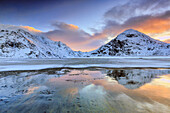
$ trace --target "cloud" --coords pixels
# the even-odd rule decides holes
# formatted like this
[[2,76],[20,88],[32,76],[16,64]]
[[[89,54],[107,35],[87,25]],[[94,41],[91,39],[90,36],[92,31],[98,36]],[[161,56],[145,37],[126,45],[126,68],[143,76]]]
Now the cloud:
[[43,32],[41,31],[29,26],[20,26],[20,27],[25,29],[31,32],[40,32],[38,33]]
[[66,44],[74,50],[79,51],[77,50],[86,51],[90,51],[96,49],[101,46],[101,45],[105,43],[101,40],[97,39],[93,39],[91,35],[80,29],[76,26],[71,24],[67,24],[62,22],[58,22],[54,24],[51,25],[53,25],[55,29],[51,31],[45,32],[43,32],[39,30],[29,26],[24,26],[8,25],[0,24],[0,28],[3,29],[10,29],[12,30],[23,29],[31,33],[36,34],[46,35],[48,38],[54,41],[60,41]]
[[130,0],[124,4],[120,5],[117,5],[113,7],[104,14],[104,17],[107,18],[114,20],[114,21],[122,23],[123,22],[129,19],[130,18],[138,16],[147,15],[155,15],[165,12],[166,10],[170,10],[170,1],[168,0]]
[[[170,34],[170,1],[168,0],[123,0],[125,1],[118,4],[120,5],[116,4],[109,10],[104,14],[104,23],[100,30],[92,28],[94,34],[90,34],[75,25],[57,21],[51,24],[54,29],[45,33],[31,27],[27,26],[22,27],[33,32],[40,32],[44,34],[54,41],[61,41],[66,44],[74,50],[81,50],[85,51],[95,49],[99,47],[107,41],[114,38],[118,34],[127,29],[135,29],[139,31],[147,34],[154,38],[158,38],[162,40],[169,38]],[[78,0],[72,0],[74,1],[66,0],[57,0],[57,2],[54,0],[50,0],[50,4],[48,0],[8,0],[2,0],[0,3],[0,9],[2,10],[1,15],[9,15],[7,16],[2,16],[1,21],[2,23],[6,23],[6,20],[11,21],[11,23],[15,23],[16,21],[21,22],[25,21],[29,23],[23,25],[30,25],[29,22],[34,23],[33,26],[40,26],[45,24],[46,20],[50,18],[54,19],[57,18],[61,20],[67,17],[73,13],[68,11],[69,9],[62,8],[62,10],[58,10],[61,12],[54,12],[52,10],[56,9],[58,5],[73,4],[72,2],[81,2]],[[71,17],[74,17],[74,20],[81,19],[71,15]],[[45,16],[43,15],[49,13],[49,16]],[[31,21],[33,16],[35,21]],[[42,14],[43,18],[39,19]],[[81,13],[80,15],[84,15],[84,13]],[[40,11],[44,13],[40,14]],[[56,13],[58,15],[56,18]],[[88,13],[88,15],[90,14],[92,13]],[[87,10],[90,11],[91,9]],[[66,18],[69,19],[71,18]],[[16,24],[19,25],[21,24]]]
[[163,40],[163,42],[170,43],[170,37],[169,39]]
[[145,33],[161,33],[170,29],[170,22],[169,24],[170,18],[170,11],[168,11],[163,14],[156,16],[146,15],[142,16],[134,17],[131,18],[126,21],[121,25],[122,27],[127,29],[128,28],[133,28]]
[[55,41],[61,41],[65,43],[74,50],[83,50],[83,51],[96,49],[97,48],[104,44],[104,43],[109,41],[109,40],[114,38],[117,35],[125,30],[130,29],[134,29],[144,33],[147,34],[153,38],[162,40],[167,39],[168,35],[169,37],[170,25],[170,10],[168,10],[164,12],[156,15],[152,15],[146,14],[148,15],[143,15],[132,17],[128,19],[122,23],[120,23],[114,20],[110,19],[106,20],[104,25],[101,30],[102,31],[95,30],[95,33],[92,35],[88,33],[83,30],[81,30],[78,26],[61,22],[56,22],[51,25],[54,27],[54,30],[45,33],[46,37],[47,36],[51,39]]
[[32,33],[41,33],[43,31],[41,31],[29,26],[22,26],[10,25],[0,24],[0,28],[3,29],[9,29],[14,30],[19,29],[23,29]]
[[110,37],[110,38],[114,37],[120,33],[127,29],[135,29],[139,31],[149,35],[154,38],[163,40],[164,39],[168,38],[170,29],[170,1],[168,0],[130,0],[125,3],[121,5],[117,5],[113,7],[104,14],[105,21],[105,25],[103,27],[101,32],[94,35],[94,38],[105,39],[106,37]]
[[54,26],[56,28],[64,30],[78,30],[80,28],[78,26],[71,24],[67,24],[63,22],[56,22],[51,25]]
[[110,36],[110,37],[114,37],[120,33],[127,29],[135,29],[146,34],[150,35],[151,37],[154,36],[153,38],[155,38],[161,35],[162,34],[164,34],[165,37],[167,33],[166,32],[170,31],[170,11],[166,11],[166,12],[160,14],[154,15],[145,15],[132,17],[126,20],[125,22],[121,23],[117,22],[114,20],[106,20],[102,30],[100,33],[97,33],[92,37],[100,39],[104,39]]
[[44,34],[49,38],[52,40],[57,41],[63,41],[61,42],[65,43],[74,50],[80,50],[84,51],[93,50],[100,46],[100,45],[104,43],[102,41],[97,39],[97,40],[92,38],[92,35],[91,35],[83,30],[79,29],[79,27],[75,25],[71,24],[69,24],[62,22],[58,22],[58,21],[52,24],[52,25],[54,28],[55,29],[44,33],[42,34]]

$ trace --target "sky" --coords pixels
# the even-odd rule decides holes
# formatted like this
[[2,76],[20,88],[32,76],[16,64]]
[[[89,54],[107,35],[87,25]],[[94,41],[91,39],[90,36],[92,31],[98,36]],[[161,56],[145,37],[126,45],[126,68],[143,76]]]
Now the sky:
[[40,32],[45,35],[49,38],[55,41],[61,41],[66,44],[74,50],[88,51],[93,50],[113,39],[120,33],[127,29],[134,29],[144,33],[156,39],[164,41],[169,42],[170,38],[170,0],[0,0],[0,24],[7,24],[12,25],[23,26],[28,29],[33,31]]

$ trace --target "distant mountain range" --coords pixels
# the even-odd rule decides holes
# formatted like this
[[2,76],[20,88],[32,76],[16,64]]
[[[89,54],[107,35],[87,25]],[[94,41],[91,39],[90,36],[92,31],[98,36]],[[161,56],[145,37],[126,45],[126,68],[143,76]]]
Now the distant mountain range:
[[40,34],[35,34],[28,31],[15,26],[10,27],[12,26],[5,25],[1,25],[0,28],[0,57],[3,58],[56,58],[60,58],[81,57],[97,57],[104,56],[102,57],[119,56],[165,56],[170,55],[170,44],[166,43],[153,39],[150,37],[144,34],[132,29],[127,30],[120,34],[114,39],[112,40],[108,43],[102,46],[96,50],[88,52],[74,51],[65,44],[61,42],[53,41],[44,36]]

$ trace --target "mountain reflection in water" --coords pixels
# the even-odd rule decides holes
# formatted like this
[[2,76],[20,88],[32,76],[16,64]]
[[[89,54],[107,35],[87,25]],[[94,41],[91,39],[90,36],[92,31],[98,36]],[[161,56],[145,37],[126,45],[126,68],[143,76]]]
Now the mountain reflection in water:
[[170,69],[121,69],[89,68],[87,69],[49,69],[33,71],[16,71],[0,72],[0,113],[4,113],[8,112],[17,113],[21,112],[24,113],[37,113],[50,112],[54,113],[77,112],[116,112],[120,113],[141,112],[153,112],[162,113],[170,111]]

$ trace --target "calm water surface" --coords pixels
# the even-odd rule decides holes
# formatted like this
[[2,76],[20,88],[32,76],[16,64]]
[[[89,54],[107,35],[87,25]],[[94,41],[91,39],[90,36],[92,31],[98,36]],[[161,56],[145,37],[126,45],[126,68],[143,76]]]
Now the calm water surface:
[[50,69],[35,71],[22,71],[0,72],[0,113],[70,113],[111,113],[168,113],[170,110],[170,69],[115,69],[95,68],[87,69]]

